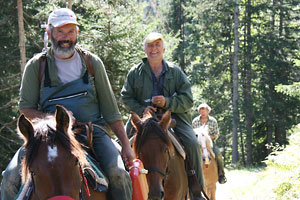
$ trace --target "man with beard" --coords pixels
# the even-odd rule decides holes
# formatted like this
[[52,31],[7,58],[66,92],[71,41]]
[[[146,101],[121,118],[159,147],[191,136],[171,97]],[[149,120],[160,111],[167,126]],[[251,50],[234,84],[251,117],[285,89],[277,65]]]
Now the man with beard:
[[[108,195],[109,199],[120,200],[127,200],[131,199],[132,192],[130,176],[125,170],[122,158],[132,161],[135,156],[130,146],[116,101],[115,97],[108,78],[103,64],[99,57],[76,46],[78,30],[78,24],[75,14],[70,10],[66,8],[62,8],[53,11],[48,18],[48,25],[47,32],[51,40],[52,45],[46,52],[38,54],[28,61],[23,76],[20,91],[19,109],[28,119],[43,118],[54,113],[56,109],[57,104],[62,105],[72,112],[75,119],[80,122],[92,122],[98,125],[94,127],[93,138],[93,147],[96,153],[96,157],[109,180],[109,186]],[[22,146],[16,154],[3,173],[3,179],[1,185],[1,200],[8,200],[15,199],[20,187],[21,182],[20,171],[20,163],[24,152]],[[111,141],[109,136],[99,126],[105,126],[107,123],[120,141],[122,145],[121,156]],[[44,55],[46,59],[44,72],[41,81],[39,73],[41,72],[40,61]],[[84,58],[88,54],[90,63],[93,69],[93,81],[88,72],[89,67]]]

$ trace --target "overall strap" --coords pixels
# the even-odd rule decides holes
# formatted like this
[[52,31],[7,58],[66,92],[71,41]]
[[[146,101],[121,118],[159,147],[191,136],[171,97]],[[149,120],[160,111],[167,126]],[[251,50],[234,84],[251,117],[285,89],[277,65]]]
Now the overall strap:
[[43,52],[43,53],[39,60],[40,64],[39,67],[40,65],[39,70],[39,77],[38,77],[40,85],[41,85],[41,82],[44,74],[45,68],[47,61],[46,56],[46,52]]
[[94,70],[92,65],[91,62],[89,53],[85,50],[79,47],[75,49],[78,50],[82,55],[86,65],[87,69],[87,70],[92,77],[94,77]]
[[[44,87],[46,87],[51,86],[51,82],[48,69],[47,58],[46,53],[48,52],[43,52],[43,53],[39,60],[40,61],[39,74],[39,80],[40,86],[44,73],[45,73]],[[92,65],[91,62],[89,53],[85,50],[81,48],[76,48],[82,55],[85,62],[87,69],[88,72],[87,74],[86,72],[83,78],[83,79],[86,84],[88,81],[88,73],[89,73],[93,78],[94,76],[94,70]]]
[[51,87],[51,82],[49,74],[47,58],[46,53],[47,55],[47,52],[43,52],[42,55],[39,60],[40,64],[39,71],[39,83],[41,86],[41,82],[44,74],[45,73],[44,87]]
[[49,74],[49,70],[48,65],[46,60],[45,65],[45,74],[44,87],[51,87],[51,80]]

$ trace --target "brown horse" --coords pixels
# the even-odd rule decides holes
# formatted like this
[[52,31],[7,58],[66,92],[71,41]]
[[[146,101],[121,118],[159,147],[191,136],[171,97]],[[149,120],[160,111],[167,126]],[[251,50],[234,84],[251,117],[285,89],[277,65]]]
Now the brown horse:
[[187,199],[188,193],[188,181],[185,169],[184,160],[175,149],[167,133],[167,130],[171,120],[171,112],[167,111],[162,117],[160,121],[156,120],[152,115],[148,115],[140,119],[138,115],[132,112],[132,123],[137,131],[133,144],[133,148],[137,158],[141,160],[148,171],[147,178],[149,189],[148,200],[182,200]]
[[87,200],[91,200],[95,199],[100,200],[105,200],[107,195],[103,192],[97,192],[88,186],[83,175],[82,167],[89,165],[83,150],[71,131],[71,118],[66,109],[60,106],[58,106],[54,117],[50,116],[44,119],[33,121],[28,120],[24,115],[21,115],[18,120],[18,127],[20,134],[24,139],[25,155],[22,164],[22,178],[23,184],[30,177],[34,185],[30,200],[36,200],[49,199],[53,200],[57,199],[76,200],[82,199]]
[[199,143],[201,144],[203,160],[203,166],[202,166],[205,182],[205,186],[204,190],[210,200],[215,200],[216,198],[216,184],[218,180],[218,170],[214,152],[213,151],[213,143],[208,133],[207,127],[202,126],[202,127],[194,129],[195,132],[198,138]]

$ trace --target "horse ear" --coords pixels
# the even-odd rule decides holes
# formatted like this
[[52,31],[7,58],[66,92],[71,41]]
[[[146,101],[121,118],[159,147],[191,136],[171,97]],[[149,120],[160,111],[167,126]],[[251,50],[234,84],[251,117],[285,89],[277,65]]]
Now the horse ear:
[[32,139],[34,135],[34,131],[32,123],[23,115],[25,114],[21,114],[21,115],[18,120],[17,126],[19,131],[19,135],[24,139],[25,143],[29,143],[27,142],[30,141],[31,137]]
[[60,129],[64,131],[64,133],[67,133],[69,128],[70,122],[71,117],[70,116],[67,110],[67,109],[62,106],[58,105],[56,105],[56,110],[55,114],[56,124],[57,129]]
[[161,126],[164,131],[168,131],[167,130],[171,122],[171,111],[169,110],[167,110],[163,115],[161,119],[158,124]]
[[131,112],[131,120],[132,124],[136,130],[138,130],[140,126],[141,122],[141,121],[140,117],[136,114],[137,113]]

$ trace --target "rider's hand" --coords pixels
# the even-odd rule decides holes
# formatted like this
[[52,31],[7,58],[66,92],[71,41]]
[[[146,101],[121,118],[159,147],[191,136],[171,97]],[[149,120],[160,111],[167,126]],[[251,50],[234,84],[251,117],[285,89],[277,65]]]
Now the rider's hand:
[[147,114],[148,113],[154,114],[157,110],[158,109],[152,106],[148,106],[144,109],[143,114],[143,116]]
[[152,103],[156,105],[158,107],[164,107],[166,103],[165,97],[160,95],[161,96],[153,96],[152,99]]
[[126,160],[130,162],[131,163],[135,157],[134,153],[131,147],[129,146],[124,146],[123,148],[122,146],[121,155],[123,160]]

